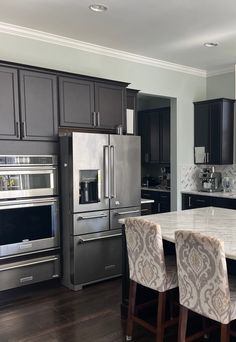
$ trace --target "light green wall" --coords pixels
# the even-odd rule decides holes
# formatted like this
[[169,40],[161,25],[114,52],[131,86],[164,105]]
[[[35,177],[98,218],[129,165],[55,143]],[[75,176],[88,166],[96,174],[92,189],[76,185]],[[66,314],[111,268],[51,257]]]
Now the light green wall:
[[234,71],[229,73],[223,74],[207,77],[207,99],[222,98],[227,98],[234,99],[235,97],[235,75]]
[[173,98],[171,105],[172,109],[171,136],[171,148],[172,162],[171,166],[172,178],[172,209],[180,208],[180,170],[182,164],[189,164],[193,163],[193,101],[205,99],[206,95],[206,79],[201,77],[142,64],[82,51],[68,47],[64,47],[17,36],[0,33],[0,59],[15,62],[50,68],[99,77],[129,82],[131,88],[140,89],[143,93],[170,97]]

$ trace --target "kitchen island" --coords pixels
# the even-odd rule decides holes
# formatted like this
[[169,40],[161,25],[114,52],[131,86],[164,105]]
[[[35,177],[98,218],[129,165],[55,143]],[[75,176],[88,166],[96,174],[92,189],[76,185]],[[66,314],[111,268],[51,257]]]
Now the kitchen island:
[[[191,230],[210,235],[224,241],[226,259],[227,257],[229,260],[229,266],[235,265],[236,255],[236,210],[212,207],[203,208],[159,214],[149,215],[145,216],[145,219],[156,223],[160,224],[164,243],[164,249],[171,253],[174,253],[175,231],[178,230]],[[123,271],[122,294],[122,298],[121,313],[123,317],[125,317],[128,300],[128,294],[129,274],[127,258],[126,245],[124,229],[123,230]],[[140,301],[145,297],[149,296],[149,292],[145,288],[141,287],[138,294]],[[125,220],[121,219],[119,222],[124,225]]]

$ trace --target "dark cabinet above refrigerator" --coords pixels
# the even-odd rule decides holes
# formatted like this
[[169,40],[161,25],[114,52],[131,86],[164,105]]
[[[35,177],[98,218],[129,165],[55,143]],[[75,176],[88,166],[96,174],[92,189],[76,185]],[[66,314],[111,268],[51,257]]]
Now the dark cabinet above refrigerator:
[[227,99],[219,99],[197,102],[194,103],[194,156],[195,164],[233,164],[233,142],[234,120],[234,100]]

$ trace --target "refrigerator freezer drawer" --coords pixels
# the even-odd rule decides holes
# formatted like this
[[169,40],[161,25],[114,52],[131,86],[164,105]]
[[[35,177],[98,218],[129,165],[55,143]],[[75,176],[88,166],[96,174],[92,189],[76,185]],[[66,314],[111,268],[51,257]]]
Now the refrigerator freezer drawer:
[[114,209],[110,211],[110,221],[111,229],[120,229],[122,225],[117,220],[128,217],[133,217],[140,216],[141,214],[141,208],[140,206],[138,207],[134,207],[118,209]]
[[73,249],[73,272],[71,281],[73,285],[84,285],[89,283],[116,276],[121,275],[122,271],[122,247],[121,230],[110,233],[94,234],[71,237]]
[[60,277],[60,259],[59,255],[53,255],[45,257],[36,258],[5,264],[0,266],[0,289],[1,291],[39,282]]
[[107,210],[108,211],[103,211],[87,212],[76,214],[73,215],[73,230],[72,234],[75,235],[93,233],[110,230],[109,229],[109,211]]

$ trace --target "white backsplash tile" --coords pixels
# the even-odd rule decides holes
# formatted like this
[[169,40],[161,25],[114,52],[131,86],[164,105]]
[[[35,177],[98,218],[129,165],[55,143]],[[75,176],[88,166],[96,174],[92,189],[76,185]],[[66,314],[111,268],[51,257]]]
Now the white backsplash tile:
[[[193,164],[191,165],[182,165],[181,170],[181,191],[193,191],[198,190],[200,189],[200,185],[199,174],[202,168],[210,165],[202,165],[200,166]],[[233,179],[234,181],[234,189],[236,192],[236,164],[232,164],[234,165],[216,165],[215,167],[215,171],[217,172],[221,172],[222,174],[222,178],[225,177],[229,177]]]

